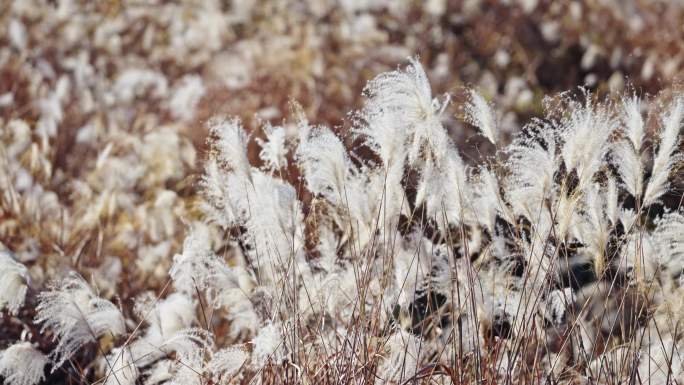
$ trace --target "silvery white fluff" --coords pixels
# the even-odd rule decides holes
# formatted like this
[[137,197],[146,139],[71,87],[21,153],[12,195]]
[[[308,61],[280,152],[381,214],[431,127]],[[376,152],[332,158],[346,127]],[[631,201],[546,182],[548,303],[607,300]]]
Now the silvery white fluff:
[[412,164],[418,161],[421,152],[426,146],[428,151],[433,150],[439,157],[439,149],[443,150],[445,146],[443,128],[440,121],[442,112],[449,102],[448,96],[443,100],[433,99],[430,85],[426,74],[417,59],[411,59],[409,64],[404,71],[398,70],[382,74],[370,81],[364,90],[369,99],[364,112],[367,121],[371,123],[380,116],[391,120],[386,122],[387,128],[392,127],[395,135],[404,140],[408,147],[408,161]]
[[[402,175],[398,168],[405,165],[409,167],[424,167],[419,184],[419,191],[416,206],[424,202],[428,205],[428,214],[431,218],[442,212],[442,205],[446,205],[448,223],[459,222],[462,216],[462,201],[467,199],[465,180],[465,168],[441,122],[443,112],[449,102],[448,96],[441,100],[432,98],[430,84],[422,67],[416,59],[412,59],[404,71],[398,70],[379,75],[368,83],[364,91],[368,96],[368,101],[363,111],[359,132],[367,138],[370,146],[382,157],[385,169],[381,176],[389,178],[387,191],[389,194],[380,207],[386,206],[381,217],[391,225],[403,206],[405,201],[398,183]],[[432,182],[437,190],[435,194],[426,194],[426,189]],[[440,221],[440,226],[444,226],[444,221]],[[450,199],[455,196],[459,199]]]
[[71,273],[65,278],[52,285],[48,291],[43,292],[38,295],[39,303],[36,309],[35,323],[43,323],[41,331],[51,331],[54,339],[58,342],[56,348],[48,355],[53,362],[53,372],[75,353],[82,346],[87,343],[94,342],[100,337],[106,334],[117,336],[125,333],[125,324],[122,314],[114,304],[98,296],[84,279],[75,273]]
[[659,270],[658,256],[656,254],[657,247],[654,243],[654,237],[649,234],[640,235],[637,231],[628,236],[625,240],[618,260],[613,262],[616,268],[627,277],[631,280],[640,281],[652,282]]
[[[161,361],[159,365],[154,367],[151,371],[150,376],[147,376],[146,383],[153,383],[157,381],[161,382],[166,385],[200,385],[204,384],[205,376],[203,372],[204,357],[205,355],[202,350],[195,350],[189,355],[182,356],[178,355],[176,359],[169,359]],[[165,375],[159,371],[166,368],[170,372]],[[163,365],[165,362],[169,362],[168,366]]]
[[[633,358],[633,354],[628,347],[623,345],[611,349],[593,359],[587,369],[590,379],[602,383],[609,381],[609,379],[620,379],[624,382],[628,382],[629,377],[631,370],[631,365]],[[649,376],[644,376],[645,372],[641,371],[639,373],[642,383],[647,383],[654,384],[653,379],[648,380]],[[654,365],[652,369],[657,369]],[[642,361],[646,360],[645,356]]]
[[386,350],[378,372],[380,379],[387,383],[392,383],[401,384],[406,380],[415,375],[417,370],[421,352],[421,342],[419,338],[403,330],[399,330],[390,335],[387,339],[384,346]]
[[[175,288],[181,292],[190,295],[197,290],[211,289],[212,287],[221,288],[235,280],[231,269],[213,253],[210,244],[208,229],[202,226],[195,226],[189,233],[184,241],[182,253],[174,256],[174,262],[169,272],[169,274],[173,280]],[[210,302],[213,302],[214,295],[210,295]]]
[[558,289],[550,291],[546,296],[544,300],[544,305],[541,309],[542,316],[554,325],[561,325],[565,320],[567,310],[570,304],[574,303],[575,299],[571,288],[567,288],[563,289]]
[[181,293],[173,293],[159,302],[152,313],[150,314],[148,319],[151,324],[158,328],[163,336],[171,336],[178,331],[189,327],[195,319],[195,305],[191,298]]
[[294,259],[298,269],[305,269],[306,265],[302,263],[303,221],[302,204],[298,199],[295,188],[288,182],[251,166],[247,157],[247,138],[238,121],[220,121],[210,124],[212,134],[218,138],[213,143],[213,149],[202,184],[207,203],[202,206],[209,218],[224,227],[241,226],[247,229],[241,240],[249,246],[244,254],[255,267],[257,280],[268,288],[272,282],[276,282],[293,267],[288,261]]
[[473,125],[480,129],[481,133],[493,144],[497,145],[497,122],[494,112],[491,107],[484,98],[480,94],[473,90],[470,90],[469,99],[465,106],[466,120]]
[[471,195],[466,183],[465,165],[450,140],[446,139],[447,143],[444,148],[443,157],[438,162],[426,162],[418,187],[416,198],[416,205],[425,204],[427,218],[439,218],[438,223],[444,232],[449,225],[457,225],[465,221],[468,202]]
[[142,337],[134,340],[130,347],[130,356],[138,371],[144,375],[155,374],[160,364],[166,361],[170,354],[174,354],[175,360],[172,366],[175,373],[173,379],[182,384],[183,380],[192,379],[189,383],[197,380],[192,377],[202,372],[205,356],[209,355],[214,348],[213,336],[204,329],[194,328],[186,328],[175,332],[169,336],[161,336],[158,329],[150,328]]
[[394,270],[393,272],[398,289],[398,297],[395,302],[402,306],[408,306],[411,302],[415,300],[415,293],[423,289],[427,278],[433,269],[432,263],[432,259],[436,259],[433,254],[436,247],[433,243],[415,233],[410,242],[404,242],[398,241],[394,251]]
[[26,296],[30,279],[27,268],[22,264],[16,261],[11,253],[6,251],[0,251],[0,277],[3,277],[0,281],[0,311],[6,308],[11,315],[16,315],[23,304]]
[[650,331],[653,335],[648,339],[652,342],[644,348],[639,361],[637,369],[642,382],[653,385],[663,385],[681,383],[684,379],[684,363],[682,359],[681,343],[677,341],[673,340],[672,336],[658,337],[657,331]]
[[651,282],[655,279],[662,281],[662,285],[671,289],[680,283],[672,281],[672,277],[678,276],[684,268],[684,243],[681,236],[684,232],[684,215],[679,211],[665,214],[655,222],[655,228],[652,233],[646,234],[633,233],[624,240],[624,245],[620,255],[620,259],[614,262],[616,268],[633,280]]
[[659,135],[658,151],[653,160],[652,173],[645,191],[643,199],[643,204],[647,206],[657,201],[667,190],[669,186],[668,178],[674,166],[682,160],[682,154],[675,154],[681,140],[679,136],[684,118],[684,98],[677,97],[671,102],[668,113],[663,117],[661,122],[662,126]]
[[235,336],[247,330],[254,331],[258,322],[253,306],[250,300],[250,294],[254,286],[254,280],[243,267],[229,267],[223,259],[214,254],[212,250],[206,248],[209,242],[206,228],[199,226],[192,230],[189,236],[185,240],[182,254],[175,255],[173,264],[169,272],[177,290],[183,293],[191,298],[198,290],[205,292],[210,305],[217,309],[222,308],[227,311],[227,318],[231,320],[230,334]]
[[643,141],[644,131],[644,124],[640,109],[641,104],[639,99],[635,95],[631,98],[627,98],[623,99],[622,104],[621,119],[623,127],[622,132],[625,138],[616,142],[612,146],[612,155],[620,177],[625,187],[629,193],[636,197],[641,197],[643,190],[643,165],[641,161],[641,149]]
[[[177,347],[171,341],[189,330],[195,318],[195,306],[191,299],[182,293],[173,293],[166,298],[153,303],[151,299],[145,299],[139,306],[138,312],[141,318],[149,325],[142,336],[132,341],[128,354],[132,356],[136,366],[142,368],[172,352]],[[194,341],[180,338],[175,342],[182,341],[190,343]]]
[[263,130],[266,136],[266,141],[259,138],[255,139],[261,148],[259,155],[260,159],[264,162],[264,167],[269,170],[276,172],[286,167],[288,163],[287,158],[288,151],[286,142],[287,138],[285,127],[279,126],[274,127],[269,124],[266,124]]
[[508,276],[506,273],[507,266],[503,265],[504,266],[485,269],[481,269],[478,279],[477,287],[472,290],[472,294],[476,299],[477,313],[479,318],[491,323],[495,318],[510,321],[514,333],[524,331],[527,326],[526,321],[532,318],[533,307],[530,302],[534,301],[535,296],[512,289],[519,285],[518,279]]
[[684,270],[684,238],[681,237],[684,232],[684,215],[680,212],[671,212],[663,215],[656,223],[656,228],[652,234],[653,243],[655,246],[655,261],[660,269],[662,269],[665,275],[676,276]]
[[172,379],[174,375],[173,371],[174,367],[174,361],[167,359],[165,360],[161,360],[154,364],[150,369],[146,371],[146,378],[144,384],[147,385],[154,385],[158,384],[163,383]]
[[641,197],[643,190],[643,166],[638,151],[633,146],[632,142],[623,139],[613,144],[612,149],[612,156],[622,182],[629,193],[636,197]]
[[353,129],[354,133],[364,138],[366,145],[374,151],[382,161],[378,174],[384,186],[383,197],[380,207],[381,211],[379,215],[381,219],[379,225],[382,229],[386,228],[390,229],[394,226],[399,215],[408,213],[408,203],[401,183],[407,158],[407,143],[405,135],[397,135],[395,116],[380,105],[382,98],[374,102],[369,101],[357,124],[359,126]]
[[499,182],[495,173],[485,167],[480,167],[477,175],[473,177],[471,201],[469,204],[473,206],[474,211],[478,213],[478,218],[482,226],[492,234],[497,230],[495,225],[497,214],[510,222],[514,222],[513,216],[510,209],[505,202],[501,192]]
[[239,120],[235,119],[228,120],[217,118],[212,118],[209,123],[210,134],[217,136],[217,140],[213,142],[217,151],[215,159],[225,165],[241,177],[251,179],[251,167],[247,155],[247,145],[249,138],[245,132]]
[[4,384],[11,385],[36,385],[44,379],[44,370],[45,366],[48,362],[48,358],[41,352],[35,348],[28,342],[17,342],[6,349],[0,352],[0,376],[4,377]]
[[249,355],[244,349],[237,347],[229,347],[218,351],[213,354],[211,360],[207,366],[207,371],[211,374],[213,381],[217,384],[227,384],[235,377],[248,361]]
[[292,258],[300,258],[302,239],[302,219],[301,202],[297,199],[294,187],[288,183],[281,180],[260,172],[253,173],[254,184],[245,191],[244,201],[248,202],[248,208],[250,215],[244,223],[250,234],[245,240],[252,245],[252,249],[247,252],[247,256],[258,269],[257,279],[275,282],[281,269],[288,265],[287,261]]
[[381,185],[380,175],[366,171],[365,167],[357,168],[352,162],[342,141],[329,129],[325,127],[311,128],[304,124],[299,127],[301,131],[300,140],[296,154],[296,159],[305,179],[307,187],[317,198],[325,199],[340,215],[332,214],[335,224],[343,229],[345,241],[354,237],[359,247],[363,248],[371,238],[375,223],[377,210],[377,204],[381,199]]
[[599,168],[608,148],[608,139],[617,126],[617,121],[607,107],[595,104],[588,94],[584,105],[576,105],[571,108],[570,116],[562,121],[561,126],[562,131],[561,135],[564,141],[562,148],[562,155],[565,166],[568,171],[576,170],[579,181],[577,189],[581,191],[586,187]]
[[[470,198],[466,182],[466,170],[462,160],[441,122],[442,115],[450,100],[448,96],[441,100],[432,98],[430,84],[422,67],[416,59],[412,59],[404,71],[397,70],[380,75],[368,83],[364,91],[368,96],[368,101],[363,111],[360,127],[357,131],[367,138],[370,146],[382,157],[386,169],[382,176],[390,178],[388,198],[398,198],[402,204],[404,196],[397,191],[397,183],[401,175],[394,167],[406,166],[422,168],[415,205],[426,204],[428,218],[439,218],[446,211],[446,222],[453,224],[459,223],[463,218],[463,202]],[[397,202],[389,202],[393,210],[389,214],[398,215]],[[440,226],[445,226],[444,221],[439,221]]]
[[636,151],[640,151],[642,146],[644,134],[644,123],[641,111],[642,104],[639,98],[635,95],[630,98],[626,98],[622,100],[623,108],[622,121],[625,127],[625,132],[626,136]]
[[339,322],[344,323],[348,322],[353,318],[355,305],[359,304],[359,287],[353,269],[347,265],[331,271],[316,274],[309,277],[304,277],[304,281],[300,290],[299,299],[299,308],[304,319],[314,319],[314,316],[329,315]]
[[313,194],[324,197],[334,205],[344,206],[350,194],[346,190],[348,185],[355,176],[355,169],[344,145],[338,137],[327,128],[304,129],[297,151],[297,159],[301,169],[306,177],[307,187]]
[[[572,237],[580,241],[585,245],[584,250],[598,261],[602,261],[608,241],[611,226],[617,225],[617,214],[615,206],[617,199],[617,194],[614,180],[608,176],[605,187],[601,186],[597,183],[590,184],[584,192],[583,207],[581,214],[573,218],[574,222]],[[602,271],[602,266],[595,265],[597,271]]]
[[203,376],[203,370],[205,362],[205,357],[211,353],[214,348],[212,334],[202,329],[194,328],[184,330],[179,332],[173,337],[166,342],[162,348],[175,352],[175,373],[169,385],[174,384],[183,385],[202,384]]
[[110,354],[109,354],[105,364],[105,376],[103,384],[106,385],[134,385],[139,375],[138,369],[129,349],[126,347],[114,348]]
[[533,138],[522,136],[515,139],[512,144],[507,147],[506,151],[509,155],[507,167],[510,173],[504,181],[504,193],[506,200],[511,206],[513,214],[535,219],[546,214],[541,209],[547,198],[551,196],[554,191],[554,175],[558,165],[558,156],[556,149],[558,140],[549,126],[537,121],[530,124],[529,129],[536,129],[539,134]]
[[270,322],[260,328],[260,329],[257,335],[253,340],[252,363],[253,368],[261,368],[269,361],[278,364],[285,358],[285,349],[282,332],[282,324]]

